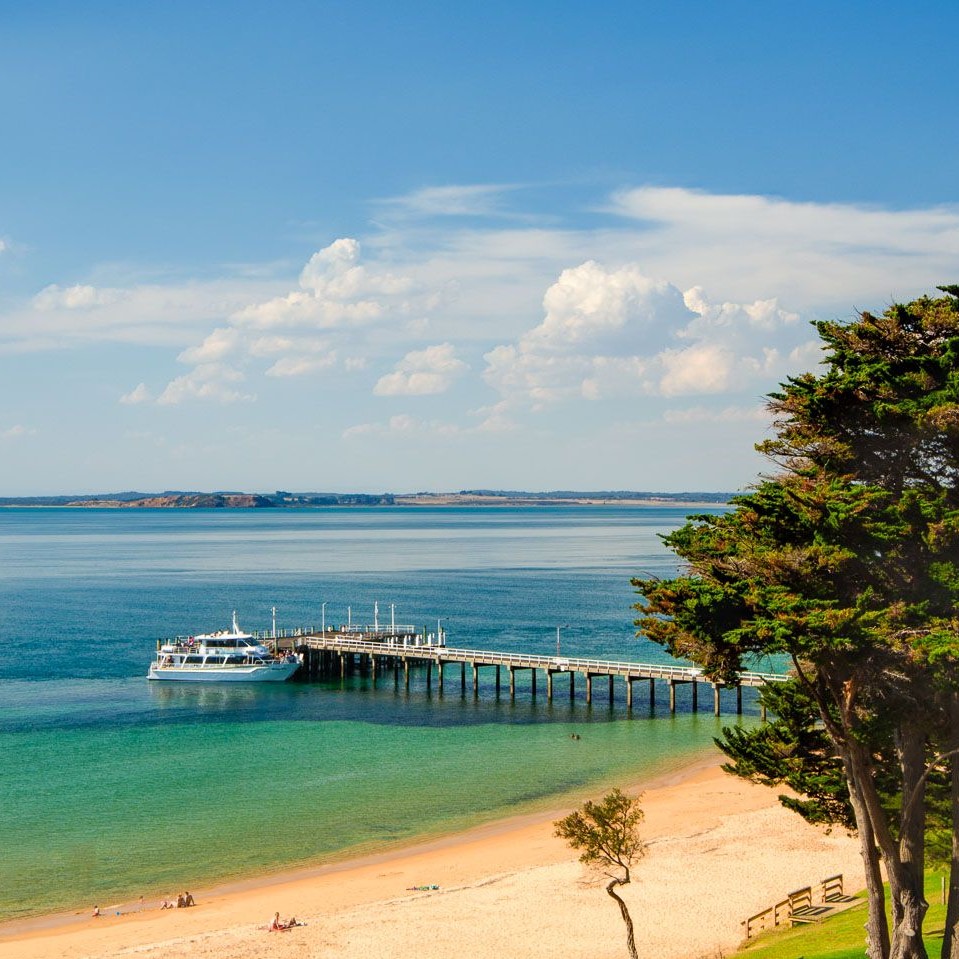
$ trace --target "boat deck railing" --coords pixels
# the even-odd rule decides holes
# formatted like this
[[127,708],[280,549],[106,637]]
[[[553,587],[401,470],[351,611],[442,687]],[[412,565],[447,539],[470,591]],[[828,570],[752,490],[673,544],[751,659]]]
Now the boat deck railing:
[[[344,636],[409,637],[422,635],[422,628],[411,624],[366,624],[368,625],[332,626],[311,626],[249,631],[245,634],[262,643],[271,642],[275,640],[293,639],[311,636],[326,636],[331,637]],[[161,645],[186,645],[197,638],[195,635],[178,635],[171,638],[158,640]]]

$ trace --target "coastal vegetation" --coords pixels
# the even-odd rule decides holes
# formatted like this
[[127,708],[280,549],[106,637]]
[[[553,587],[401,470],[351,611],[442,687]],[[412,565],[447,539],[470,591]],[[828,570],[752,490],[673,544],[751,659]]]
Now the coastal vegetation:
[[0,507],[17,507],[182,508],[289,508],[345,506],[487,506],[633,504],[667,505],[678,503],[721,504],[727,502],[732,494],[719,492],[561,491],[531,492],[524,491],[464,490],[456,492],[364,493],[293,492],[278,490],[273,493],[172,491],[149,493],[131,491],[107,494],[0,497]]
[[565,839],[572,848],[581,850],[580,861],[600,871],[609,881],[606,885],[606,893],[617,902],[627,931],[627,948],[631,959],[637,959],[633,922],[625,901],[616,893],[616,887],[629,884],[631,880],[631,867],[646,854],[646,845],[639,835],[639,825],[644,816],[637,797],[630,797],[618,789],[614,789],[598,803],[587,801],[581,807],[555,823],[556,835]]
[[[777,467],[721,516],[695,516],[664,540],[687,566],[676,579],[636,578],[640,631],[678,656],[691,659],[714,681],[727,681],[757,657],[784,656],[791,666],[793,681],[766,696],[779,718],[773,729],[727,734],[722,744],[737,775],[794,787],[801,798],[783,800],[809,820],[856,828],[865,869],[868,907],[866,952],[871,959],[926,959],[922,925],[928,908],[923,886],[927,855],[942,854],[951,872],[941,952],[944,959],[959,958],[959,428],[959,287],[940,287],[945,296],[892,305],[879,316],[864,311],[853,323],[817,322],[825,354],[821,372],[792,378],[768,398],[776,435],[757,446]],[[888,876],[888,902],[879,866]]]

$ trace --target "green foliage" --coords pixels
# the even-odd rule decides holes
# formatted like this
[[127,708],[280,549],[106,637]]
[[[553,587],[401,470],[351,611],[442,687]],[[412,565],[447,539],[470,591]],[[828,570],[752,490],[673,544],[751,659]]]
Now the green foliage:
[[[802,684],[794,680],[765,688],[760,696],[771,718],[771,722],[755,727],[723,727],[723,736],[714,741],[730,761],[722,766],[728,773],[768,786],[787,786],[792,793],[780,795],[780,802],[811,823],[854,831],[856,826],[841,759],[820,720],[817,705]],[[938,768],[930,772],[926,798],[927,815],[926,832],[927,852],[931,863],[940,868],[948,864],[950,855],[951,831],[950,782],[945,770]],[[894,832],[898,836],[896,817],[899,802],[893,730],[881,715],[873,718],[868,734],[877,756],[876,773],[878,791]]]
[[[920,889],[924,839],[938,847],[959,828],[946,797],[945,757],[959,745],[959,324],[959,288],[948,287],[944,297],[894,305],[879,316],[864,312],[854,323],[817,322],[825,357],[822,372],[791,378],[769,400],[776,436],[757,447],[782,468],[733,501],[733,511],[719,516],[695,516],[664,540],[685,564],[684,574],[668,581],[637,577],[639,630],[678,657],[695,661],[711,680],[729,683],[752,657],[783,653],[790,659],[797,682],[775,694],[777,720],[763,731],[724,731],[730,771],[758,781],[792,786],[801,796],[784,802],[811,821],[857,826],[865,837],[862,848],[870,884],[869,955],[924,957],[920,931],[925,907]],[[891,940],[884,920],[877,848],[881,850],[896,902]]]
[[762,694],[763,702],[774,718],[770,723],[757,727],[723,727],[723,738],[714,740],[731,761],[722,767],[728,772],[767,786],[787,785],[797,796],[786,794],[779,796],[781,803],[814,824],[836,825],[849,830],[855,829],[855,821],[841,762],[832,743],[819,721],[816,704],[800,683],[793,682],[767,687]]
[[638,826],[644,817],[638,798],[628,796],[618,789],[614,789],[599,802],[586,801],[583,806],[555,823],[555,834],[565,839],[572,848],[581,850],[580,862],[603,869],[618,868],[625,872],[625,882],[629,882],[630,867],[645,854],[647,844],[640,838]]
[[565,839],[575,849],[581,849],[580,862],[603,870],[610,880],[606,886],[606,892],[617,904],[626,929],[627,949],[631,959],[638,959],[632,919],[625,901],[616,892],[614,887],[630,884],[630,867],[645,854],[646,844],[640,837],[638,827],[644,816],[639,804],[639,797],[630,797],[615,788],[598,803],[587,801],[583,806],[555,823],[555,834]]

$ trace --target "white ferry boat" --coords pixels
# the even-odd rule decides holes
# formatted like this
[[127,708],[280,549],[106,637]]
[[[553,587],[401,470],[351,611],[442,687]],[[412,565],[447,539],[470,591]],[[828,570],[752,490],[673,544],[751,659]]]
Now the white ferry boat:
[[159,645],[155,660],[150,666],[147,678],[153,680],[190,682],[282,682],[290,678],[301,664],[295,655],[277,656],[248,633],[241,631],[234,610],[232,629],[194,636]]

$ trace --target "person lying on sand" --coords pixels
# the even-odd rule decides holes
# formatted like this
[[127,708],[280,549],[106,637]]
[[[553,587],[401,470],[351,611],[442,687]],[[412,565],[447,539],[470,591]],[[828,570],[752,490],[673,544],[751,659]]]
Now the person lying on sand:
[[280,914],[277,910],[268,928],[271,931],[287,931],[295,927],[304,925],[304,923],[298,922],[295,917],[291,917],[287,922],[283,922],[280,918]]

